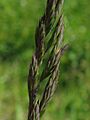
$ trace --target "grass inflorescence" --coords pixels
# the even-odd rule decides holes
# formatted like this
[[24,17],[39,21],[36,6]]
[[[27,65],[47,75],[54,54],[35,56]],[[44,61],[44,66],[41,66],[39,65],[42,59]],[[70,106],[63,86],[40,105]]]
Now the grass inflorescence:
[[[30,68],[28,78],[28,83],[29,101],[29,107],[28,120],[40,120],[40,117],[45,110],[47,103],[49,102],[53,95],[56,89],[56,85],[57,87],[59,73],[60,59],[64,52],[67,47],[67,45],[63,46],[65,47],[60,47],[62,46],[64,31],[63,13],[62,10],[64,1],[62,0],[47,0],[47,4],[45,12],[41,19],[40,18],[39,23],[36,29],[35,38],[36,47],[35,52],[32,58],[32,63],[30,64]],[[46,84],[43,84],[44,88],[44,90],[43,90],[40,98],[38,98],[38,94],[39,88],[42,82],[46,80],[47,78]],[[46,63],[40,75],[39,72],[40,66],[44,64],[44,59],[46,62]]]

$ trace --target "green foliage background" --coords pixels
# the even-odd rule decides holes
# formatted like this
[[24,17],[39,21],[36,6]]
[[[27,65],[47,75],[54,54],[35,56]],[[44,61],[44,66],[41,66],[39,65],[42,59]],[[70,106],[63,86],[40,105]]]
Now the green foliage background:
[[[34,49],[35,48],[34,43],[34,37],[35,29],[39,19],[42,15],[45,8],[46,0],[0,0],[0,120],[26,120],[27,118],[28,97],[27,90],[27,78],[29,66]],[[69,49],[62,59],[61,67],[61,71],[59,83],[56,93],[52,100],[48,106],[44,116],[43,116],[42,120],[90,120],[90,35],[89,31],[90,27],[90,0],[65,0],[64,12],[65,30],[65,35],[64,40],[70,44],[70,48]]]

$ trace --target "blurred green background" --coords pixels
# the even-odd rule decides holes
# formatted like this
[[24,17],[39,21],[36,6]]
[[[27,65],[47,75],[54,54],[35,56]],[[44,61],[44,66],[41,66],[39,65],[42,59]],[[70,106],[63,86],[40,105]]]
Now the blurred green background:
[[[45,8],[46,0],[0,0],[0,120],[26,120],[27,118],[28,97],[27,90],[27,78],[29,66],[33,52],[35,47],[34,43],[34,39],[35,29],[39,19],[43,14]],[[90,35],[89,31],[90,27],[90,0],[65,0],[64,10],[65,32],[64,38],[67,43],[67,40],[70,45],[69,49],[62,59],[61,68],[61,73],[58,87],[56,93],[53,98],[53,99],[48,106],[46,111],[42,119],[43,120],[90,120]]]

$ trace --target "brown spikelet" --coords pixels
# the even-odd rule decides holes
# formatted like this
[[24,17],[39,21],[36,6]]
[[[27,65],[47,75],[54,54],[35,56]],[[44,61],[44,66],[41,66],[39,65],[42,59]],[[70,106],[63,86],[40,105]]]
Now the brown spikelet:
[[63,5],[64,0],[47,0],[47,5],[45,15],[45,26],[46,30],[45,28],[46,32],[46,36],[50,31],[51,29],[52,31],[52,27],[55,23],[56,19],[60,17],[61,10]]
[[36,105],[35,114],[35,120],[40,120],[40,111],[39,104],[39,100]]
[[35,81],[36,79],[37,69],[38,69],[36,56],[34,55],[32,58],[32,62],[30,66],[29,74],[28,79],[28,85],[29,99],[29,109],[28,120],[30,120],[32,117],[32,120],[33,120],[33,118],[35,110],[36,94],[35,83],[36,85]]
[[59,62],[60,56],[60,51],[55,55],[55,59],[53,61],[53,65],[54,69],[51,73],[51,74],[47,83],[44,91],[43,96],[40,103],[40,111],[42,112],[45,108],[47,104],[50,100],[55,91],[57,85],[58,79],[58,72],[60,61]]
[[45,32],[45,28],[44,19],[43,16],[39,22],[39,24],[36,30],[35,38],[36,46],[36,56],[39,64],[40,62],[44,52],[44,44]]

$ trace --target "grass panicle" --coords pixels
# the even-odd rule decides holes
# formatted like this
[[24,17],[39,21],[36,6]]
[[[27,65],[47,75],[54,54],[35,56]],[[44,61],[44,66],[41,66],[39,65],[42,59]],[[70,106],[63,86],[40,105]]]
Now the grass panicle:
[[[47,104],[50,100],[55,92],[58,81],[59,72],[60,60],[61,56],[63,55],[65,50],[67,49],[67,45],[63,46],[65,47],[60,47],[62,46],[64,31],[63,14],[62,10],[64,1],[62,0],[47,0],[47,4],[45,12],[43,16],[40,20],[38,25],[36,29],[35,38],[36,48],[35,53],[32,58],[32,62],[30,66],[28,78],[28,83],[29,101],[29,105],[28,120],[40,120],[40,117],[45,110]],[[47,78],[46,84],[43,84],[44,88],[43,90],[40,98],[36,97],[38,96],[38,90],[42,82],[46,80]],[[42,65],[45,64],[45,66],[42,71],[38,78],[38,75],[40,70],[40,66]],[[46,61],[45,63],[43,62]]]

